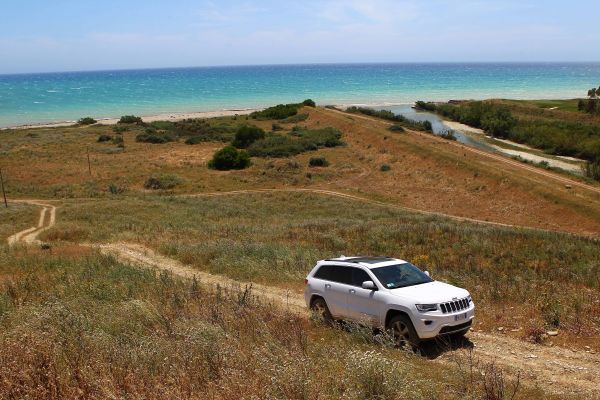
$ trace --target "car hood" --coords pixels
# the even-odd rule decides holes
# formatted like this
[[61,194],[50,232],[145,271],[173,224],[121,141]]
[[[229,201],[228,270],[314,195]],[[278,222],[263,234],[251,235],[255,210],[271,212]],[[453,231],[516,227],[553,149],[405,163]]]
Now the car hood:
[[469,296],[469,292],[465,290],[452,285],[437,281],[433,281],[428,283],[400,288],[389,290],[393,295],[412,300],[417,304],[426,304],[441,303],[453,300],[454,299],[460,299]]

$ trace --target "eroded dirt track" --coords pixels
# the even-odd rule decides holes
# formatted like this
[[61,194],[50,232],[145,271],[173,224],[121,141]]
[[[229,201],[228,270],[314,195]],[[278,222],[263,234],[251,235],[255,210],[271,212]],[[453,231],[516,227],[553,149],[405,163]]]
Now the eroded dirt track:
[[[584,398],[600,398],[600,355],[558,347],[550,347],[531,344],[504,336],[487,334],[480,332],[471,332],[467,335],[473,344],[472,354],[476,359],[486,362],[494,362],[513,375],[520,373],[525,384],[531,386],[538,386],[551,393],[575,395]],[[213,289],[217,286],[242,293],[251,287],[251,295],[295,314],[309,316],[302,293],[248,282],[241,282],[222,276],[203,272],[170,258],[163,256],[148,248],[138,244],[126,243],[112,243],[108,244],[87,244],[102,253],[123,262],[137,267],[148,268],[158,272],[165,271],[185,279],[196,279],[200,285]],[[24,200],[23,202],[42,207],[38,225],[12,235],[8,240],[9,244],[41,244],[37,237],[43,232],[51,228],[56,223],[56,207],[45,202],[33,200]],[[470,346],[444,351],[432,361],[452,365],[458,363],[465,363],[469,356]],[[338,192],[306,189],[295,189],[292,191],[319,193],[389,206],[389,204],[370,200]],[[200,197],[271,192],[276,190],[257,190],[229,192],[207,193],[189,196]]]

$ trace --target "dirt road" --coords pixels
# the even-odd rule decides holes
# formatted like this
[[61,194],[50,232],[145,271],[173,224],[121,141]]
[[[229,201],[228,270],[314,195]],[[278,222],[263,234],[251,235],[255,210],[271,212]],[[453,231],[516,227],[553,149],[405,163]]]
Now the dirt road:
[[[486,362],[494,362],[513,375],[520,371],[524,384],[531,386],[538,386],[549,392],[573,395],[584,398],[600,398],[600,355],[557,347],[550,347],[531,344],[504,336],[487,334],[480,332],[469,332],[468,337],[473,344],[473,353],[476,358]],[[121,243],[89,244],[104,254],[112,256],[121,262],[158,271],[167,271],[186,280],[196,278],[201,285],[213,288],[217,285],[227,289],[243,291],[251,286],[251,293],[262,300],[281,307],[293,313],[308,316],[302,293],[248,282],[241,282],[222,276],[206,273],[159,254],[139,244]],[[38,235],[52,227],[56,220],[56,207],[40,201],[28,200],[27,203],[42,207],[38,225],[11,236],[8,240],[11,246],[20,243],[29,244],[39,244]],[[465,361],[469,351],[468,346],[442,352],[431,362],[441,362],[450,366]],[[337,192],[294,189],[299,192],[312,192],[352,199],[359,201],[373,201]],[[218,196],[271,191],[258,190],[199,194],[193,196]]]

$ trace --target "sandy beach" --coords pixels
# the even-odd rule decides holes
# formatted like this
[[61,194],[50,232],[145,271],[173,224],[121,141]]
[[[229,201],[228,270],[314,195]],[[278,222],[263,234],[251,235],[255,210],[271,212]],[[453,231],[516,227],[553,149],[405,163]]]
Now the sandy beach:
[[[230,110],[224,110],[200,112],[176,113],[155,114],[155,115],[142,116],[143,122],[166,121],[178,121],[193,118],[209,118],[239,115],[246,115],[258,110],[259,109],[234,109]],[[61,122],[57,122],[42,124],[31,124],[2,128],[0,130],[15,129],[46,128],[72,126],[78,121],[63,121]],[[98,124],[107,125],[114,125],[118,123],[119,118],[102,118],[98,120]]]

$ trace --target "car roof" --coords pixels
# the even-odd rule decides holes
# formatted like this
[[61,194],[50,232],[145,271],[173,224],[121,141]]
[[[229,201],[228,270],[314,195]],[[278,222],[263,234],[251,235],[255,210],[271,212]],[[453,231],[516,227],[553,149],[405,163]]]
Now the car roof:
[[382,256],[353,256],[349,257],[341,256],[337,258],[331,258],[320,261],[320,263],[329,262],[336,262],[352,264],[358,264],[364,266],[368,268],[374,268],[386,265],[398,264],[399,263],[406,263],[406,261],[390,257]]

